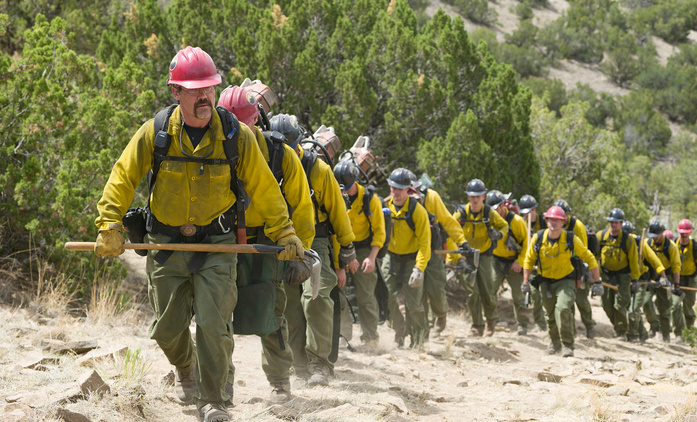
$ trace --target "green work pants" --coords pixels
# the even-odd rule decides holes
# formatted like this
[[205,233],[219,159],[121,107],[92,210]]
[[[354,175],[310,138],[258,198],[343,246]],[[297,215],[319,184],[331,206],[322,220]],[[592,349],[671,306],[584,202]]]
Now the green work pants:
[[[685,297],[682,304],[683,311],[685,322],[687,328],[694,326],[696,316],[695,311],[695,304],[697,296],[697,291],[684,289]],[[697,276],[690,277],[681,277],[680,285],[692,288],[697,288]]]
[[[222,403],[232,398],[224,391],[230,359],[234,345],[231,319],[237,300],[236,271],[237,253],[208,253],[203,264],[197,273],[192,273],[187,267],[195,252],[174,251],[164,264],[157,263],[153,257],[160,251],[152,250],[147,255],[146,268],[148,280],[148,297],[156,318],[149,329],[149,336],[156,341],[171,364],[181,369],[196,363],[196,377],[197,391],[194,400],[199,409],[208,403]],[[209,237],[212,244],[231,244],[236,242],[235,233],[231,233]],[[168,243],[172,238],[161,234],[149,234],[145,238],[146,243]],[[189,326],[194,315],[196,324],[196,345],[192,340]]]
[[286,289],[287,300],[286,315],[289,336],[288,340],[293,356],[293,365],[297,374],[310,374],[318,367],[326,369],[332,375],[334,366],[329,360],[332,346],[332,337],[334,329],[334,300],[330,297],[330,293],[337,284],[337,277],[332,265],[332,257],[329,238],[324,237],[315,237],[311,248],[319,254],[322,264],[318,296],[312,300],[312,288],[310,279],[306,280],[302,286],[290,287]]
[[444,261],[442,255],[433,254],[428,264],[424,273],[424,279],[422,301],[422,306],[424,310],[424,325],[428,331],[430,326],[429,319],[429,305],[434,317],[438,318],[445,317],[448,312],[448,304],[445,289],[447,282],[447,275]]
[[[634,338],[638,337],[643,338],[648,338],[648,333],[643,323],[643,320],[641,312],[646,302],[651,300],[652,296],[648,290],[646,285],[640,285],[634,299],[630,299],[630,305],[627,314],[628,321],[627,334],[629,338]],[[647,281],[645,280],[640,280],[640,283]]]
[[[678,296],[671,294],[671,314],[673,326],[673,331],[676,336],[682,336],[682,333],[685,328],[686,324],[685,317],[683,309],[684,307]],[[684,294],[685,290],[682,291]]]
[[631,299],[631,273],[616,273],[610,275],[603,271],[600,276],[604,282],[618,287],[618,291],[606,287],[603,295],[600,299],[604,310],[618,335],[625,335],[628,331],[628,318],[627,313]]
[[659,319],[660,332],[665,336],[670,334],[671,330],[671,316],[675,305],[677,305],[678,297],[674,295],[668,290],[662,287],[656,289],[654,293],[655,297],[655,303]]
[[518,325],[522,327],[527,328],[529,321],[527,314],[519,311],[525,308],[525,298],[521,289],[523,278],[522,272],[515,272],[512,268],[513,260],[508,260],[494,257],[494,275],[496,290],[503,284],[503,280],[506,279],[511,289],[514,315]]
[[544,308],[546,312],[546,319],[551,342],[555,344],[562,343],[570,348],[574,348],[574,334],[575,330],[574,321],[574,307],[576,288],[576,281],[572,279],[563,279],[553,283],[542,282],[539,287]]
[[[424,325],[425,320],[425,311],[422,304],[423,286],[415,287],[409,287],[408,282],[416,262],[415,257],[401,256],[387,254],[382,263],[382,270],[388,290],[388,305],[391,325],[395,333],[395,341],[401,344],[406,336],[410,335],[414,344],[418,344],[425,339],[427,331]],[[403,292],[404,296],[405,311],[407,315],[406,321],[400,310],[396,297]]]
[[362,330],[361,339],[364,343],[379,338],[377,330],[379,319],[379,309],[377,300],[375,294],[375,289],[377,282],[377,268],[369,273],[364,273],[361,268],[363,262],[370,254],[372,247],[356,248],[357,259],[360,265],[356,273],[350,275],[353,281],[358,309],[358,319]]
[[[471,284],[467,275],[461,277],[461,283],[467,293],[467,305],[469,309],[472,321],[472,327],[479,329],[483,329],[485,324],[484,317],[486,317],[487,322],[495,323],[498,318],[498,309],[496,288],[494,277],[494,259],[492,254],[481,254],[477,270],[475,282]],[[484,316],[482,314],[483,310]]]
[[650,326],[653,331],[658,332],[660,331],[659,317],[653,300],[656,293],[660,289],[656,287],[647,287],[647,291],[644,302],[643,309],[646,319]]
[[586,329],[594,327],[596,324],[592,317],[592,310],[591,305],[589,299],[590,290],[587,283],[581,282],[580,287],[576,288],[575,305],[579,312],[582,322],[586,328]]

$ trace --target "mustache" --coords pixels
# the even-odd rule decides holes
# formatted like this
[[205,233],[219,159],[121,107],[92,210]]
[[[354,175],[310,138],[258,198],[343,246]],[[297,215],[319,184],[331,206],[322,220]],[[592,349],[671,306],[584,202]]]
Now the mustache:
[[210,101],[206,98],[203,99],[195,103],[195,107],[203,106],[207,106],[212,107],[212,105]]

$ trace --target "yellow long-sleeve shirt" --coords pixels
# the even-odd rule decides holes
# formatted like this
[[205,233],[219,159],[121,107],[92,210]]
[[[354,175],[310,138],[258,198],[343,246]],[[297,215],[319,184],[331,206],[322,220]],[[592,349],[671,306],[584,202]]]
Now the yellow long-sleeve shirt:
[[456,245],[462,245],[465,241],[465,237],[462,228],[458,222],[448,210],[438,192],[430,188],[426,190],[426,194],[424,200],[424,208],[430,213],[435,215],[437,221],[441,224],[448,235],[454,241]]
[[682,276],[690,276],[694,275],[697,271],[697,265],[696,265],[693,253],[694,243],[693,239],[689,239],[688,244],[684,245],[678,242],[677,244],[679,251],[681,259],[682,264],[680,274]]
[[638,279],[641,274],[638,259],[638,250],[635,240],[629,236],[626,241],[626,253],[622,248],[623,237],[628,234],[621,230],[616,239],[612,239],[611,233],[608,229],[595,234],[600,246],[599,256],[601,261],[600,263],[601,267],[609,271],[620,271],[629,268],[632,279]]
[[[535,251],[535,246],[538,236],[538,232],[533,236],[526,254],[523,268],[527,270],[532,270],[537,263],[538,257],[540,262],[537,270],[539,275],[545,278],[556,280],[562,279],[570,275],[575,270],[571,261],[572,254],[567,244],[567,230],[562,230],[561,235],[556,241],[552,242],[548,239],[549,229],[546,229],[542,234],[542,240],[539,251]],[[593,255],[578,237],[573,235],[574,249],[574,254],[580,258],[587,264],[589,269],[593,269],[598,267],[597,261]]]
[[[662,241],[659,245],[654,241],[657,239],[649,239],[649,244],[651,248],[656,254],[665,268],[665,272],[672,274],[680,272],[681,268],[680,254],[677,246],[674,242],[664,236]],[[666,244],[667,241],[668,255],[667,257],[663,250]]]
[[[642,275],[649,271],[649,266],[655,270],[659,274],[665,270],[665,268],[661,261],[653,250],[650,246],[646,238],[645,238],[640,240],[643,242],[643,247],[641,250],[642,257],[642,261],[640,264],[640,274]],[[630,234],[630,237],[634,240],[636,245],[637,236],[634,234]]]
[[[301,162],[294,150],[287,145],[282,144],[283,152],[283,158],[281,162],[281,169],[283,173],[282,183],[280,187],[292,214],[290,216],[297,234],[306,249],[310,249],[315,235],[314,212],[308,184]],[[246,211],[245,218],[248,227],[263,226],[264,220],[258,209],[266,207],[265,202],[256,202],[252,201]],[[267,142],[260,130],[255,126],[252,128],[259,148],[266,162],[270,166],[270,156]]]
[[[172,226],[180,226],[185,224],[206,225],[230,208],[237,200],[230,187],[231,174],[229,164],[203,165],[199,163],[164,160],[160,167],[150,200],[151,211],[160,222]],[[155,135],[153,119],[142,125],[130,141],[115,164],[97,207],[100,214],[94,222],[100,229],[109,227],[111,223],[121,224],[121,219],[132,202],[136,186],[152,167]],[[243,181],[251,201],[266,204],[260,212],[265,224],[265,234],[274,241],[281,230],[292,225],[281,192],[258,147],[253,134],[246,125],[240,124],[238,143],[239,159],[237,169],[237,177]],[[198,145],[194,148],[183,126],[180,112],[177,106],[170,117],[168,131],[172,141],[167,155],[184,157],[182,150],[190,155],[215,159],[227,159],[222,145],[225,139],[219,114],[213,112],[210,124],[211,130],[207,131]]]
[[488,252],[492,245],[485,222],[484,223],[483,218],[488,218],[491,226],[505,235],[508,230],[508,223],[500,216],[496,210],[490,209],[489,216],[483,216],[485,207],[483,206],[481,211],[474,215],[470,210],[470,205],[469,203],[464,206],[460,206],[452,215],[459,223],[462,226],[465,238],[472,248],[478,249],[483,253]]
[[[393,202],[393,197],[387,200],[386,207],[390,209],[393,222],[391,236],[391,240],[388,247],[388,251],[397,254],[402,255],[416,253],[416,267],[424,272],[431,255],[431,232],[428,214],[426,210],[416,199],[410,197],[402,207],[397,207]],[[416,202],[412,217],[415,228],[412,230],[405,219],[411,201]]]
[[[523,266],[526,253],[528,246],[527,226],[523,218],[510,211],[507,211],[506,220],[511,216],[510,229],[498,243],[493,252],[494,256],[498,256],[502,258],[511,259],[515,259],[521,267]],[[511,232],[515,241],[521,248],[521,252],[515,252],[508,249],[506,245],[506,242]]]
[[[310,170],[309,178],[315,198],[319,207],[316,211],[316,219],[315,224],[322,223],[328,219],[332,226],[339,245],[345,246],[352,242],[355,238],[347,212],[346,207],[341,191],[330,166],[320,159],[316,159],[314,166]],[[301,148],[299,148],[301,161],[305,151]]]

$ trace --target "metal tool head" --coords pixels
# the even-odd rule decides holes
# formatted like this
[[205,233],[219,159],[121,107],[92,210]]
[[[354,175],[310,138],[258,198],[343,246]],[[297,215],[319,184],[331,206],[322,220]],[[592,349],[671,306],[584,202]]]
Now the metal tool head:
[[312,295],[312,299],[315,299],[317,297],[319,290],[321,271],[321,261],[320,257],[316,251],[310,249],[305,251],[305,254],[310,256],[313,260],[312,270],[311,277]]

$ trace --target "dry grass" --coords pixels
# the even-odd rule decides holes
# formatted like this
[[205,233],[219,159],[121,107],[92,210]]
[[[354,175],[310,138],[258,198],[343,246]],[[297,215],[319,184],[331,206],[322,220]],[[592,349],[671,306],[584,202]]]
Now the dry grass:
[[669,416],[666,422],[693,422],[697,421],[697,397],[691,391],[684,402],[677,402],[673,404],[673,410]]

